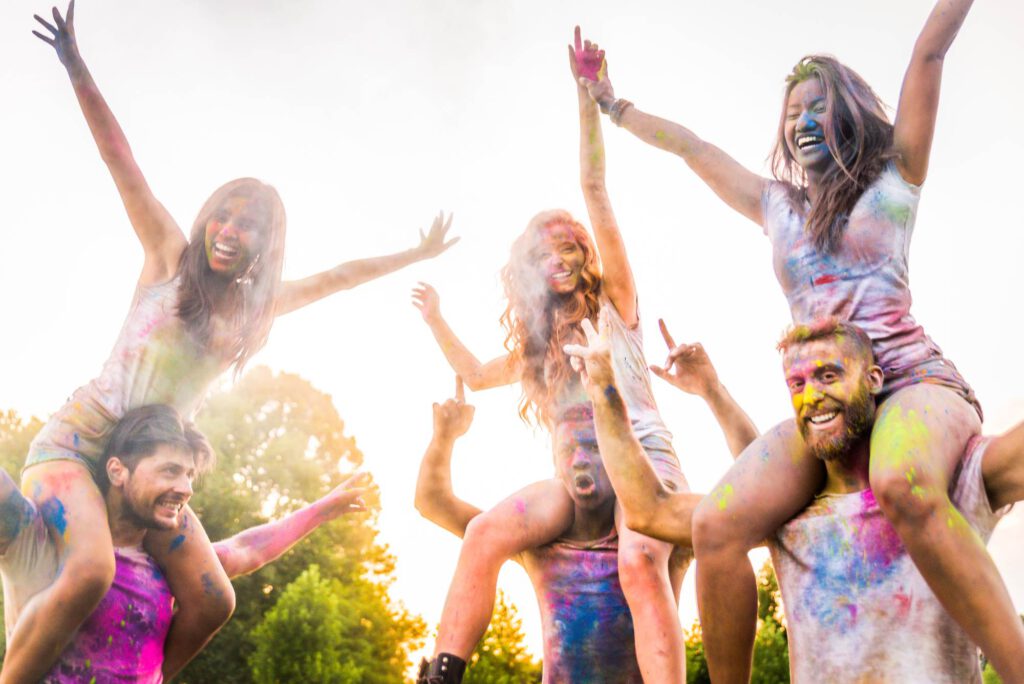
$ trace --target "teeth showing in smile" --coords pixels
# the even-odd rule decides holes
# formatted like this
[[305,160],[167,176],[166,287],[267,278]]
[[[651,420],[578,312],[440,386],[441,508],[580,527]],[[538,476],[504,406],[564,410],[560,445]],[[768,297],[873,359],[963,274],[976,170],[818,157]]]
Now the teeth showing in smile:
[[808,418],[809,422],[817,425],[821,424],[826,423],[838,415],[838,411],[832,411],[827,413],[815,415]]
[[806,135],[802,136],[799,136],[796,141],[798,148],[802,149],[814,145],[820,144],[823,140],[822,136],[812,135]]
[[231,259],[237,256],[239,252],[238,248],[234,247],[230,247],[216,241],[213,246],[213,251],[218,257],[226,259]]
[[557,280],[561,280],[566,279],[571,276],[571,271],[562,271],[552,274],[552,279]]

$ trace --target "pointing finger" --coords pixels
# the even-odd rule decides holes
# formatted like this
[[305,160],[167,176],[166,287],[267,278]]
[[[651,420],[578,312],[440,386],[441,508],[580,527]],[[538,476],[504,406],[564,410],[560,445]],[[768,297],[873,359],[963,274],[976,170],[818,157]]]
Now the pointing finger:
[[665,341],[667,345],[670,350],[674,349],[677,346],[663,319],[658,320],[660,330]]

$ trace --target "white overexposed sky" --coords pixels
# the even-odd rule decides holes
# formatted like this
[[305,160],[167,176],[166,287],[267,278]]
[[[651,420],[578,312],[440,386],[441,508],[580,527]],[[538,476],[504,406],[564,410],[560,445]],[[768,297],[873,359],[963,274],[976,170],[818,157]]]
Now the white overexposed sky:
[[[393,594],[434,625],[458,554],[458,540],[418,516],[412,506],[415,473],[430,432],[430,403],[451,393],[452,374],[409,299],[409,289],[422,278],[439,288],[445,317],[479,357],[501,353],[499,272],[514,238],[538,210],[563,206],[588,223],[578,184],[576,99],[564,49],[577,22],[606,49],[616,93],[643,109],[679,121],[762,173],[777,123],[784,75],[804,53],[829,51],[857,70],[893,105],[916,34],[932,6],[928,0],[797,3],[746,0],[580,1],[386,0],[370,2],[295,0],[80,0],[76,23],[81,51],[126,133],[154,191],[186,231],[209,192],[234,176],[259,176],[279,188],[289,215],[285,277],[301,277],[343,261],[412,247],[439,208],[454,211],[459,244],[446,255],[281,318],[256,362],[299,374],[331,394],[383,491],[382,536],[399,560]],[[54,52],[31,35],[33,14],[50,10],[42,1],[6,0],[0,7],[0,197],[4,211],[0,285],[6,303],[0,340],[0,407],[45,417],[100,369],[123,319],[141,264],[141,252]],[[1024,221],[1013,198],[1020,190],[1024,5],[1014,0],[979,0],[947,59],[937,133],[912,250],[915,314],[978,391],[994,433],[1024,416],[1020,255],[1024,254]],[[609,189],[636,274],[650,360],[663,359],[656,318],[665,317],[679,341],[703,341],[730,390],[763,430],[791,414],[773,343],[788,321],[788,310],[771,270],[769,245],[759,228],[730,211],[677,158],[650,148],[605,121]],[[472,395],[478,419],[456,450],[453,481],[460,496],[484,507],[552,471],[546,436],[522,425],[516,416],[517,388]],[[655,390],[692,488],[707,492],[731,460],[709,412],[696,400],[659,383]],[[1004,520],[991,545],[1018,606],[1024,612],[1024,514]],[[539,620],[526,574],[510,564],[500,582],[521,610],[533,649],[539,653]],[[696,616],[691,571],[681,609],[685,626]]]

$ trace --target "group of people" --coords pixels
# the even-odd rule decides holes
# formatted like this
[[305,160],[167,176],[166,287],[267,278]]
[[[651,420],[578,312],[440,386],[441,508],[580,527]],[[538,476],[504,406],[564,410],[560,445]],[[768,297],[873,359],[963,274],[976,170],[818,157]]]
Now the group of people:
[[[1024,682],[1024,630],[984,543],[1006,506],[1024,497],[1024,427],[998,437],[981,437],[981,408],[971,388],[911,316],[907,255],[933,135],[944,58],[973,0],[938,0],[915,45],[892,124],[873,90],[852,70],[826,55],[805,56],[787,78],[771,180],[752,173],[681,125],[650,115],[614,94],[604,51],[577,33],[568,58],[579,105],[581,185],[593,234],[562,209],[540,212],[515,242],[504,270],[506,355],[481,363],[441,317],[438,292],[422,282],[412,297],[457,377],[455,398],[434,406],[434,434],[421,464],[415,505],[424,516],[464,538],[432,654],[418,674],[423,684],[457,683],[490,620],[499,569],[510,558],[525,566],[536,588],[544,626],[545,682],[683,682],[686,659],[677,608],[683,574],[696,556],[699,609],[709,671],[714,682],[748,681],[756,620],[756,588],[747,550],[767,542],[775,562],[787,613],[795,681],[980,681],[979,646],[1006,682]],[[234,602],[230,579],[268,563],[323,522],[360,507],[361,476],[287,518],[212,544],[188,504],[195,475],[212,464],[212,449],[190,422],[211,382],[230,368],[238,373],[265,342],[275,317],[445,251],[454,243],[444,215],[406,252],[345,263],[299,281],[281,281],[286,214],[274,188],[250,177],[228,182],[205,202],[188,237],[154,196],[77,48],[73,0],[64,14],[55,8],[34,33],[56,50],[143,248],[145,259],[128,317],[102,372],[50,418],[30,447],[20,489],[0,475],[0,532],[8,646],[0,681],[160,681],[177,673],[230,617]],[[772,245],[776,273],[790,306],[794,325],[779,344],[795,416],[762,435],[725,389],[701,345],[677,345],[661,324],[669,352],[665,365],[647,367],[633,273],[605,185],[601,113],[641,140],[681,156],[726,204],[761,226]],[[485,512],[455,496],[449,471],[453,445],[473,421],[462,384],[474,391],[519,382],[521,418],[550,430],[557,477],[527,487]],[[654,398],[650,373],[707,401],[736,461],[708,495],[691,493]]]

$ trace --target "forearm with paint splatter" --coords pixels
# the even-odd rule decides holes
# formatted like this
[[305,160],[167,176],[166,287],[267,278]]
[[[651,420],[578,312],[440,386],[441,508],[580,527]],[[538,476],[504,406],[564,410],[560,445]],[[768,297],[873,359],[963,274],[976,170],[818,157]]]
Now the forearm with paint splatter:
[[633,431],[626,406],[614,383],[603,383],[601,387],[592,386],[589,392],[593,404],[596,434],[603,461],[617,495],[627,527],[643,534],[684,546],[692,545],[691,523],[693,510],[699,500],[699,495],[669,490],[662,482]]

